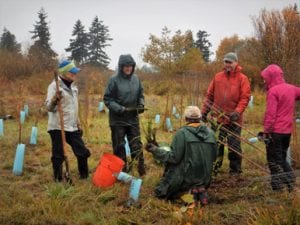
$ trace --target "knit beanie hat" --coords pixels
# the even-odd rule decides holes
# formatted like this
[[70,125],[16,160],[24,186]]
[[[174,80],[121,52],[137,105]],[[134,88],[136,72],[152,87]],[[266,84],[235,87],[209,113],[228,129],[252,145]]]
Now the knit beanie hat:
[[58,69],[59,73],[62,74],[62,75],[67,73],[68,72],[75,74],[76,74],[81,70],[75,66],[74,62],[73,62],[66,60],[64,60],[59,64]]
[[184,112],[184,114],[185,118],[192,119],[200,119],[202,115],[201,116],[201,112],[200,109],[196,106],[187,106],[187,107]]

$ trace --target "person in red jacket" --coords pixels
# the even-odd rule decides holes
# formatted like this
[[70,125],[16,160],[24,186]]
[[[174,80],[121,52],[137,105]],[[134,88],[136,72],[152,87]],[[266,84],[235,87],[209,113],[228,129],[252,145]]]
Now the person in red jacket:
[[271,185],[273,190],[278,191],[284,190],[283,189],[286,184],[288,191],[292,191],[295,181],[295,176],[293,171],[286,159],[287,152],[293,127],[295,105],[295,101],[300,99],[300,87],[289,84],[284,81],[282,69],[277,65],[271,64],[262,71],[261,75],[265,82],[265,86],[267,91],[266,104],[266,109],[264,119],[264,135],[267,139],[266,146],[268,164],[271,174]]
[[[207,123],[207,116],[209,112],[212,117],[217,118],[218,126],[220,125],[219,142],[219,148],[218,157],[214,168],[215,174],[222,165],[224,153],[224,144],[226,138],[229,150],[228,157],[229,161],[230,173],[232,175],[239,175],[242,171],[241,166],[242,160],[240,152],[242,153],[240,137],[241,133],[242,115],[247,106],[250,99],[250,83],[246,75],[240,72],[242,68],[238,65],[238,58],[236,54],[231,51],[224,56],[224,66],[223,70],[215,75],[208,88],[205,100],[202,107],[202,120]],[[217,126],[212,127],[216,130]]]

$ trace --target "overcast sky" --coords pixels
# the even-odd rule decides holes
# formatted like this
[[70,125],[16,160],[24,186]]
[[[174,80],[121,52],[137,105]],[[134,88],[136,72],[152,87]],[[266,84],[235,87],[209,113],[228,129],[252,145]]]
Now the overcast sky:
[[251,17],[258,16],[261,9],[266,8],[267,10],[276,9],[280,10],[290,4],[298,3],[299,7],[299,0],[0,0],[0,30],[2,35],[3,28],[5,27],[16,36],[18,42],[22,43],[23,47],[29,46],[32,43],[29,31],[33,31],[33,25],[38,18],[37,13],[43,6],[47,14],[51,36],[52,47],[61,57],[69,55],[64,50],[69,44],[74,25],[76,20],[80,19],[85,27],[87,31],[96,15],[109,27],[110,34],[114,41],[110,41],[111,46],[105,49],[111,60],[109,67],[113,69],[117,66],[118,58],[120,54],[129,53],[133,56],[139,65],[142,65],[142,59],[140,55],[142,47],[149,43],[149,33],[160,36],[163,27],[167,26],[173,33],[179,29],[184,32],[189,29],[193,31],[194,39],[198,30],[206,30],[210,35],[209,40],[212,44],[212,50],[215,51],[223,38],[237,34],[241,38],[253,36],[254,30]]

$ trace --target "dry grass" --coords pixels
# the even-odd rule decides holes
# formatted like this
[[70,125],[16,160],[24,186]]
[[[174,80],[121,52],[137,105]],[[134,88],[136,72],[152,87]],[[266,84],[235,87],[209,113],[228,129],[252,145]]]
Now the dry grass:
[[[126,208],[122,206],[128,199],[129,185],[118,183],[108,189],[100,189],[92,185],[91,177],[103,152],[112,152],[107,113],[98,113],[97,109],[99,98],[99,92],[97,96],[93,95],[89,96],[89,108],[87,128],[90,134],[84,138],[92,154],[89,160],[91,175],[89,179],[83,181],[78,179],[77,164],[75,158],[69,147],[68,150],[72,176],[75,185],[60,184],[52,182],[52,168],[50,158],[51,151],[50,138],[46,131],[47,115],[39,115],[38,132],[38,146],[29,146],[29,140],[31,128],[36,120],[38,109],[43,100],[43,95],[30,96],[25,94],[23,99],[29,103],[29,110],[30,116],[26,119],[23,131],[23,141],[26,145],[24,172],[23,176],[13,176],[12,167],[18,139],[18,124],[16,120],[5,121],[5,136],[0,138],[0,191],[0,224],[10,225],[23,224],[35,225],[42,224],[62,225],[113,224],[123,225],[128,224],[208,224],[216,225],[228,224],[300,224],[300,198],[299,193],[272,193],[269,183],[269,177],[259,169],[244,161],[243,167],[244,171],[242,176],[238,178],[228,176],[228,163],[227,158],[219,175],[215,177],[209,191],[211,203],[207,207],[183,210],[183,202],[172,203],[156,199],[153,194],[153,189],[164,169],[155,163],[149,153],[145,153],[148,174],[144,177],[140,198],[141,208]],[[261,124],[264,107],[264,95],[256,91],[254,109],[247,109],[244,127],[255,134],[262,129]],[[159,96],[148,93],[146,97],[146,106],[150,109],[141,116],[141,127],[147,128],[147,122],[158,113],[165,114],[166,100],[164,96]],[[261,151],[245,144],[243,147],[246,157],[258,163],[266,168],[266,161],[263,144],[256,144]],[[170,143],[173,133],[165,132],[161,123],[157,131],[157,141]],[[11,113],[14,102],[5,99],[14,98],[6,96],[2,104],[6,106],[6,113]],[[172,101],[179,111],[181,101],[181,95],[174,95]],[[172,124],[176,131],[183,122],[172,116]],[[183,106],[191,104],[191,96],[183,96]],[[243,135],[246,139],[252,136],[244,130]],[[141,139],[145,142],[144,132]],[[134,170],[134,175],[138,174]]]

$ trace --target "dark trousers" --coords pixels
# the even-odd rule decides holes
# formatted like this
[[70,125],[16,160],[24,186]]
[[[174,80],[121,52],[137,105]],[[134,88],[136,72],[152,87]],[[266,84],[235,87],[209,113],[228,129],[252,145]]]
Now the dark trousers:
[[271,133],[271,140],[266,146],[268,164],[271,174],[271,185],[273,190],[280,190],[284,188],[284,185],[287,185],[289,191],[292,191],[295,181],[295,175],[292,169],[288,163],[286,159],[287,151],[289,146],[291,134],[287,134]]
[[[87,178],[88,176],[88,164],[87,159],[90,155],[90,151],[86,147],[82,139],[81,134],[79,131],[69,132],[65,132],[66,137],[66,141],[71,147],[76,157],[77,157],[78,169],[80,176],[80,178]],[[63,152],[61,132],[60,130],[50,130],[49,133],[51,138],[52,144],[52,155],[51,159],[54,173],[54,179],[58,181],[62,181],[62,164],[64,160],[64,156]]]
[[131,159],[134,160],[138,160],[138,170],[140,175],[144,175],[145,171],[144,164],[144,158],[142,148],[142,144],[140,134],[140,129],[138,123],[137,125],[123,126],[111,126],[111,133],[113,149],[113,153],[117,156],[121,158],[126,163],[125,170],[125,172],[127,167],[127,172],[131,171],[132,162],[127,162],[125,147],[125,136],[127,136],[127,138],[129,145],[131,153]]
[[[225,142],[228,146],[228,155],[230,172],[233,173],[241,173],[242,171],[241,167],[242,161],[242,157],[238,154],[235,152],[242,153],[240,135],[241,137],[241,127],[235,124],[225,124],[227,125],[222,125],[219,131],[219,135],[218,139],[219,141],[218,146],[218,155],[214,170],[216,172],[222,166],[224,154],[224,144]],[[216,131],[217,128],[213,126],[213,130]]]

